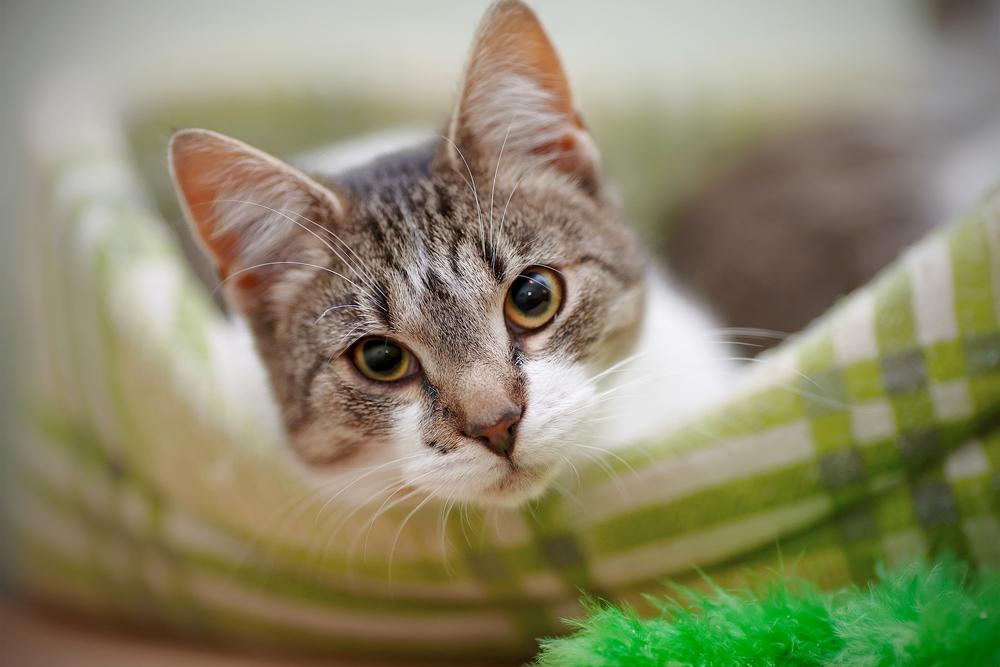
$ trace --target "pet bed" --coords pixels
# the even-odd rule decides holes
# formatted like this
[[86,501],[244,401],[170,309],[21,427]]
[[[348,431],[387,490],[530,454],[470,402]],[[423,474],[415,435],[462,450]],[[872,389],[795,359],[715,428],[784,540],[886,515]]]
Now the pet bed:
[[[994,191],[964,217],[919,244],[864,289],[840,302],[826,317],[752,366],[738,396],[654,442],[642,442],[569,475],[560,489],[520,511],[420,508],[411,503],[358,510],[313,492],[285,452],[264,379],[245,335],[228,323],[186,264],[154,200],[157,184],[141,179],[134,138],[120,116],[96,114],[89,133],[72,133],[31,155],[33,208],[23,246],[22,319],[30,333],[22,359],[20,433],[6,449],[2,470],[7,549],[18,589],[40,602],[121,626],[151,628],[177,636],[319,655],[351,653],[487,662],[531,658],[539,638],[567,631],[563,618],[582,615],[581,592],[653,611],[643,592],[660,590],[664,579],[702,589],[706,574],[723,587],[745,585],[753,572],[788,570],[824,589],[870,581],[879,563],[894,565],[947,551],[976,568],[1000,567],[1000,194]],[[159,157],[167,132],[152,139]]]

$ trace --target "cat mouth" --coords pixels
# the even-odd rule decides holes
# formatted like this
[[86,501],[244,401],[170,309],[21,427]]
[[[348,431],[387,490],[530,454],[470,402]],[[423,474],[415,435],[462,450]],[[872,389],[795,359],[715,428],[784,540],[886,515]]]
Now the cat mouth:
[[499,504],[515,505],[534,497],[540,494],[555,473],[555,466],[540,465],[528,466],[507,460],[506,469],[496,480],[481,491],[491,500]]

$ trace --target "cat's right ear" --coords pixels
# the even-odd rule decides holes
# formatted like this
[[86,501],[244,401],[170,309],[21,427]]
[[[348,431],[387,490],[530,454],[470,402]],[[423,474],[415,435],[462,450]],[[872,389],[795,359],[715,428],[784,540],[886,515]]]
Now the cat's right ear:
[[597,189],[600,167],[598,149],[575,107],[568,80],[556,51],[535,14],[521,0],[498,0],[490,8],[482,20],[473,43],[443,149],[446,164],[460,172],[465,167],[494,178],[501,167],[523,174],[536,168],[554,169],[577,181],[588,190]]
[[194,233],[205,251],[214,262],[232,300],[243,311],[251,314],[267,301],[262,297],[283,275],[293,271],[299,273],[311,271],[309,265],[319,263],[323,255],[325,229],[318,223],[342,219],[345,213],[344,199],[288,164],[237,140],[209,130],[190,129],[177,132],[170,141],[169,154],[170,169],[180,202]]

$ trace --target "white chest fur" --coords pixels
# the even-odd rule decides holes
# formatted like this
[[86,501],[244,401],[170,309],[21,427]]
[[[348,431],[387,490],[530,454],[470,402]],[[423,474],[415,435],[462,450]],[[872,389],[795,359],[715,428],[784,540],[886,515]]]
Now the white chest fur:
[[608,418],[604,423],[605,441],[610,445],[626,444],[643,438],[661,436],[672,426],[696,413],[721,397],[729,383],[735,365],[708,315],[684,297],[661,276],[649,272],[645,320],[635,352],[620,368],[607,376],[609,404],[605,412]]

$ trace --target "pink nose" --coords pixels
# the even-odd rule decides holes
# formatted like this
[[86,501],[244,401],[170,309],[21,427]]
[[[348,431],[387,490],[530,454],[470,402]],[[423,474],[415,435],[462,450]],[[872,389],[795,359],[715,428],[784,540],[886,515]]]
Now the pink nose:
[[501,417],[491,424],[467,424],[463,430],[464,435],[477,440],[495,454],[502,457],[510,457],[514,449],[516,426],[520,421],[522,414],[522,408],[512,406],[510,410],[506,411]]

